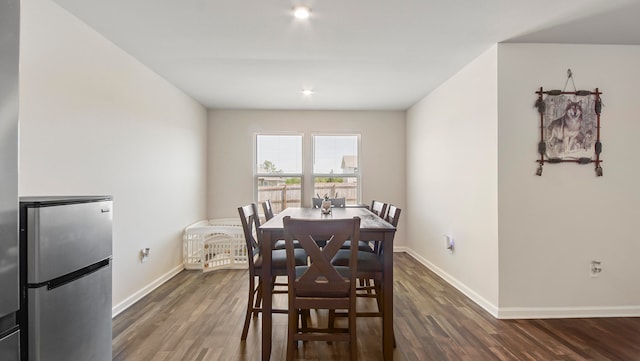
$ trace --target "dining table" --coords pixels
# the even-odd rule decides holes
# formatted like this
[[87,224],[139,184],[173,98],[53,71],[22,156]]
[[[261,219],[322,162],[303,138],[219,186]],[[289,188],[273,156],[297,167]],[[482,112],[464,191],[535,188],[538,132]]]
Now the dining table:
[[[316,208],[301,208],[289,207],[279,213],[259,227],[262,241],[261,249],[272,249],[276,241],[284,238],[283,218],[287,216],[298,219],[317,219],[321,220],[342,219],[357,217],[361,218],[360,229],[360,240],[383,242],[383,247],[386,251],[382,253],[383,272],[382,277],[382,295],[383,299],[382,306],[383,322],[382,331],[384,360],[392,360],[394,347],[393,324],[393,244],[396,228],[366,208],[360,207],[334,207],[329,214],[323,214],[322,209]],[[272,289],[271,252],[262,251],[263,260],[262,275],[263,298],[262,303],[262,361],[270,360],[272,341]]]

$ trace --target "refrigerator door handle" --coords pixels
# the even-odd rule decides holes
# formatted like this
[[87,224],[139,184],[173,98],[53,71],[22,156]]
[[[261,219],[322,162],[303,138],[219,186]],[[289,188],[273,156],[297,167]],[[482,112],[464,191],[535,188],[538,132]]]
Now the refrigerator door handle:
[[6,330],[0,330],[0,339],[4,339],[4,338],[12,335],[13,334],[18,332],[19,331],[19,327],[18,325],[14,325],[14,326]]
[[46,286],[48,290],[52,290],[58,288],[67,284],[74,281],[87,276],[105,267],[109,266],[111,259],[112,258],[108,258],[103,260],[68,274],[45,282],[32,284],[27,285],[28,288],[40,288]]

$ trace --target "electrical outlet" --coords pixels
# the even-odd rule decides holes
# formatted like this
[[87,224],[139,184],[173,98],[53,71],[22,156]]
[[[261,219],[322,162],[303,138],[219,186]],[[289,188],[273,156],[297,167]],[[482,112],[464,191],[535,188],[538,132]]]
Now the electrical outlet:
[[449,253],[453,253],[455,246],[454,240],[452,236],[450,235],[444,235],[445,239],[445,248],[449,250]]
[[599,277],[603,269],[603,266],[601,261],[593,260],[590,262],[589,269],[589,273],[591,278]]
[[150,248],[143,248],[140,252],[140,260],[143,264],[148,259],[150,251]]

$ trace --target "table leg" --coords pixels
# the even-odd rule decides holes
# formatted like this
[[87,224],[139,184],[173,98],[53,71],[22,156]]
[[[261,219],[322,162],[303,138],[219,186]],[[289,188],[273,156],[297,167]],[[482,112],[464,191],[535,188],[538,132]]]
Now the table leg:
[[393,356],[394,346],[393,341],[394,337],[393,332],[393,241],[394,235],[393,233],[385,232],[384,238],[383,271],[383,286],[382,284],[383,294],[383,350],[384,360],[393,360]]
[[271,232],[262,231],[262,242],[261,249],[263,261],[262,272],[263,297],[262,302],[262,361],[270,361],[272,340],[272,288],[271,261]]

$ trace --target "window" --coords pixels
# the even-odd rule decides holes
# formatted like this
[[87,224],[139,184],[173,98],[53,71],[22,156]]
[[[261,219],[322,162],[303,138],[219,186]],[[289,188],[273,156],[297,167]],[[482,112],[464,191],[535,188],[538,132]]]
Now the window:
[[[346,204],[357,204],[360,200],[359,146],[360,136],[356,134],[326,135],[312,135],[312,148],[303,145],[303,134],[257,134],[255,140],[255,162],[254,166],[255,182],[255,198],[259,203],[270,199],[275,214],[288,207],[311,206],[311,198],[318,196],[334,198],[345,198]],[[313,153],[304,150],[309,148]]]
[[289,206],[300,207],[302,203],[302,135],[258,134],[256,138],[256,155],[255,174],[257,197],[257,202],[262,202],[268,199],[272,202],[273,211],[277,213]]
[[332,198],[346,198],[346,204],[356,204],[359,200],[360,189],[359,160],[358,156],[359,142],[359,135],[313,135],[313,164],[314,196],[324,197],[326,195]]

